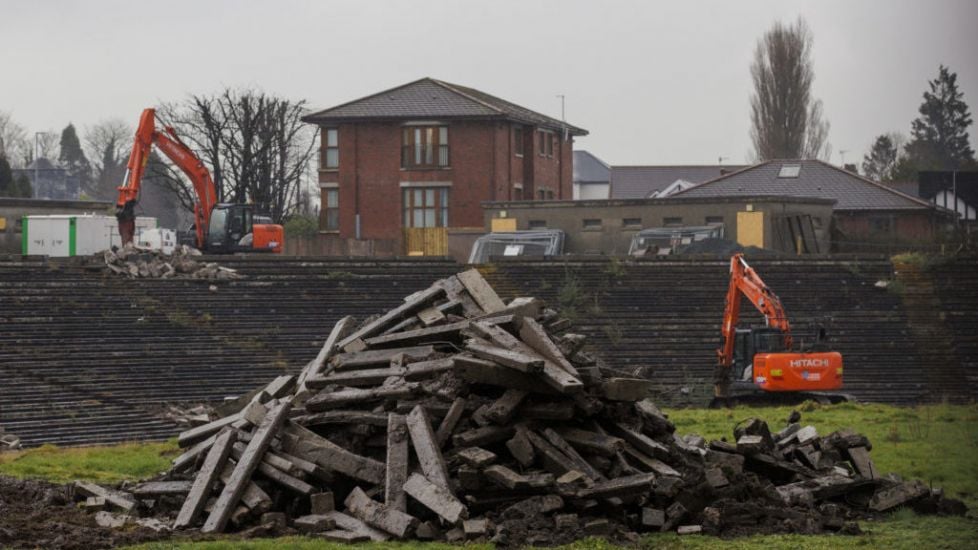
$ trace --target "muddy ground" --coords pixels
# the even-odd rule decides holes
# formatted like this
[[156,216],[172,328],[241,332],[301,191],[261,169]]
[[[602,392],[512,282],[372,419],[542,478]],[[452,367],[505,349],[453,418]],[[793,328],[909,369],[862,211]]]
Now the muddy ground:
[[74,503],[71,487],[32,480],[23,480],[0,476],[0,548],[95,549],[106,548],[168,538],[170,533],[160,533],[144,527],[130,526],[124,529],[111,529],[97,525],[93,514],[81,509]]

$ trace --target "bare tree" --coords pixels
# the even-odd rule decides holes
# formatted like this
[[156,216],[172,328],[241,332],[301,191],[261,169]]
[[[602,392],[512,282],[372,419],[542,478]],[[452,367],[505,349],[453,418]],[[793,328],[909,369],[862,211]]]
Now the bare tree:
[[39,158],[48,160],[53,163],[57,161],[60,156],[60,133],[52,130],[40,132],[35,132],[33,143],[33,153]]
[[24,162],[25,156],[31,155],[26,129],[14,121],[9,113],[0,110],[0,156],[5,157],[13,168],[23,167],[31,161]]
[[[157,109],[157,117],[163,125],[177,128],[179,139],[189,146],[209,167],[215,184],[218,202],[225,200],[225,192],[222,161],[224,134],[229,127],[221,110],[220,97],[214,96],[199,95],[190,97],[184,104],[176,103],[163,103]],[[157,174],[175,188],[185,186],[182,179],[175,170],[168,173],[161,171]],[[192,211],[192,195],[188,195],[191,199]]]
[[120,119],[109,119],[92,126],[85,128],[84,144],[85,152],[91,163],[93,170],[92,184],[85,192],[95,198],[106,200],[111,200],[115,198],[117,186],[121,185],[125,172],[134,137],[134,132],[131,126]]
[[802,18],[794,24],[787,26],[779,22],[758,41],[751,69],[754,91],[751,100],[751,133],[754,160],[782,158],[827,158],[831,152],[827,141],[829,124],[823,117],[821,100],[812,98],[811,91],[814,75],[811,53],[813,41],[811,31]]
[[[278,222],[298,211],[301,187],[309,176],[308,169],[314,145],[314,130],[300,120],[305,110],[305,101],[293,101],[253,90],[228,90],[213,96],[192,96],[182,103],[165,105],[158,112],[164,123],[173,127],[180,138],[198,154],[212,172],[219,200],[231,202],[252,202],[259,212],[265,212]],[[166,165],[152,172],[174,190],[185,204],[193,199],[192,187],[185,177]]]

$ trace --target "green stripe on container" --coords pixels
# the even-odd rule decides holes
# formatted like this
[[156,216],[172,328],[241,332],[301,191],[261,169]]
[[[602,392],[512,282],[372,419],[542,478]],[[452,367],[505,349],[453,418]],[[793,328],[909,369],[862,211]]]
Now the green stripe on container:
[[72,257],[76,255],[76,230],[77,232],[76,218],[69,218],[69,246],[68,255]]
[[29,220],[27,216],[22,216],[22,255],[28,255],[28,220]]

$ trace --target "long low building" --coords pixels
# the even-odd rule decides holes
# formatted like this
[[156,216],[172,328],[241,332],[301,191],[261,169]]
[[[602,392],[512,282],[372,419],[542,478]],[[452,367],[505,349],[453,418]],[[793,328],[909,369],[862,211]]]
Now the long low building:
[[824,253],[829,251],[830,241],[829,229],[835,200],[827,198],[758,195],[731,197],[564,201],[512,201],[483,203],[486,228],[492,231],[559,229],[565,233],[564,252],[570,254],[594,254],[617,255],[628,253],[632,237],[644,228],[723,225],[726,238],[742,245],[792,252]]

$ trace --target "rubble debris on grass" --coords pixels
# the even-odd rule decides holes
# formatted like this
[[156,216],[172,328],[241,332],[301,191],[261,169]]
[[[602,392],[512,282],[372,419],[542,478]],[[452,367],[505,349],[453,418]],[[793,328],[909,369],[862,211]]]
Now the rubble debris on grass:
[[563,544],[588,535],[633,542],[640,533],[654,531],[713,534],[859,532],[854,520],[907,505],[928,512],[963,513],[963,505],[924,485],[877,472],[870,457],[871,442],[855,432],[841,431],[821,436],[795,414],[787,426],[777,432],[756,418],[736,426],[733,441],[707,441],[697,435],[682,435],[647,396],[648,381],[622,377],[604,368],[584,350],[581,336],[562,332],[569,324],[535,298],[517,298],[505,304],[474,268],[406,297],[398,307],[358,324],[350,317],[338,321],[316,358],[297,375],[278,376],[235,413],[183,431],[177,439],[184,451],[161,478],[119,490],[78,483],[77,491],[94,510],[155,519],[177,530],[199,528],[201,533],[307,533],[338,541],[405,539],[492,542],[503,546]]
[[201,404],[197,403],[186,407],[175,404],[169,404],[162,406],[155,416],[161,419],[167,420],[182,428],[189,427],[195,427],[210,422],[211,418],[215,413],[215,407],[205,404]]
[[175,248],[170,255],[156,249],[144,248],[130,244],[121,248],[115,247],[102,253],[105,269],[114,274],[131,278],[151,278],[155,279],[184,278],[210,280],[230,280],[244,278],[236,270],[221,266],[214,262],[204,262],[199,259],[201,251],[183,244]]
[[[99,499],[87,499],[71,485],[59,485],[36,480],[17,479],[0,475],[0,548],[31,549],[37,548],[71,550],[87,550],[125,546],[173,537],[172,531],[159,520],[149,517],[144,518],[119,512]],[[103,525],[125,525],[125,528],[111,528]],[[79,506],[74,499],[82,499],[86,504]],[[88,500],[92,500],[93,506],[87,505]],[[97,500],[102,508],[94,505]]]
[[0,427],[0,451],[11,450],[18,450],[22,446],[20,438],[14,434],[6,432],[2,424]]

